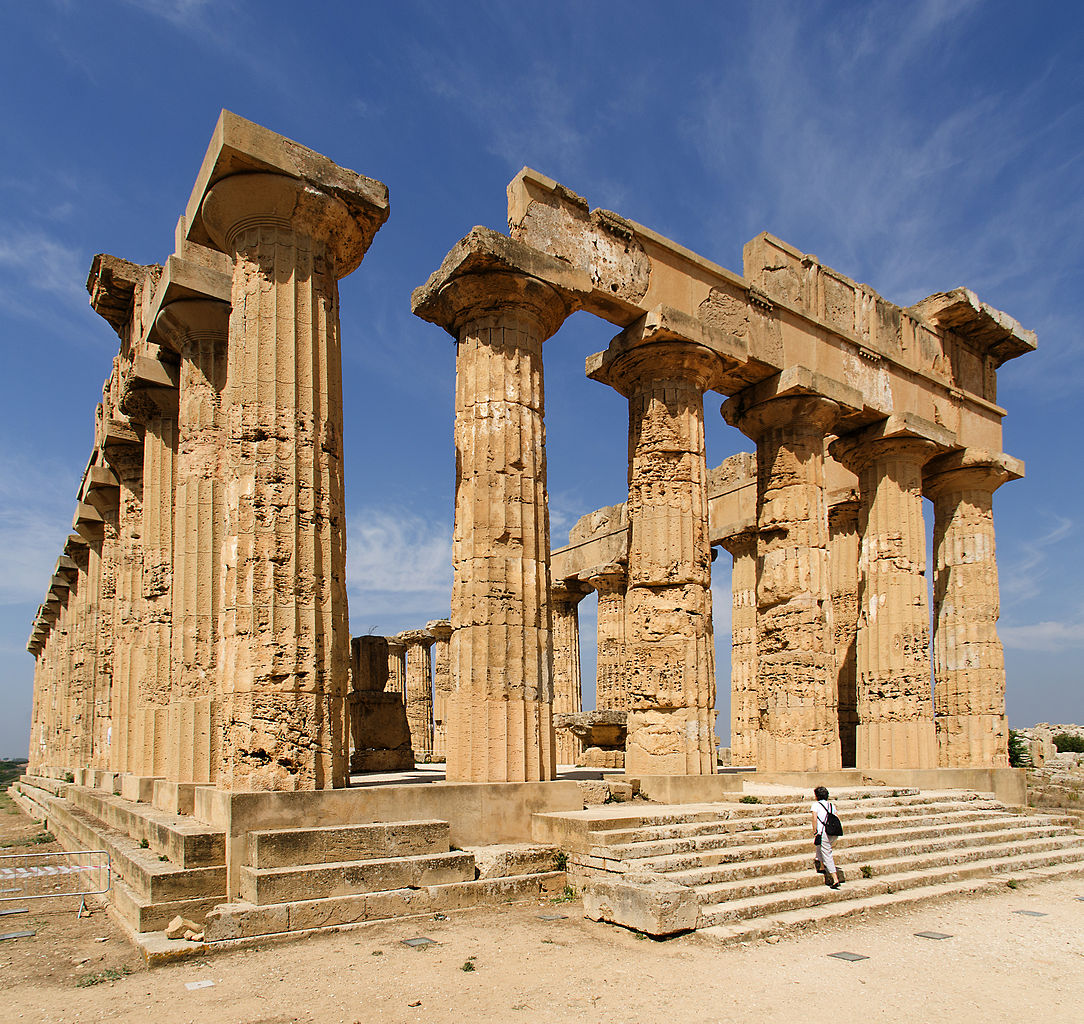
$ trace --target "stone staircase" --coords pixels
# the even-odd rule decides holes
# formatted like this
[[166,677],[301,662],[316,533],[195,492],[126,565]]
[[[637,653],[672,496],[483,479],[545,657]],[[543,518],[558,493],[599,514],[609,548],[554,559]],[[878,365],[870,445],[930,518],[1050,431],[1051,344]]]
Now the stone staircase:
[[[31,816],[44,821],[63,847],[70,850],[105,850],[110,856],[112,875],[110,905],[149,960],[196,953],[223,942],[284,933],[298,933],[371,921],[447,912],[481,905],[529,900],[564,890],[567,878],[556,847],[532,843],[453,849],[447,820],[423,820],[271,829],[247,833],[239,878],[240,898],[228,902],[225,834],[189,815],[172,815],[145,803],[51,778],[24,776],[9,790],[15,802]],[[162,932],[177,914],[203,926],[203,942],[167,941]]]
[[834,852],[845,884],[832,891],[813,864],[808,798],[790,794],[763,795],[716,804],[643,809],[631,815],[634,805],[583,812],[573,827],[578,843],[565,823],[570,879],[583,890],[587,915],[659,936],[696,928],[703,937],[723,942],[740,941],[869,909],[944,896],[1036,874],[1084,873],[1084,836],[1074,833],[1072,818],[1018,813],[983,793],[865,789],[832,794],[846,833]]

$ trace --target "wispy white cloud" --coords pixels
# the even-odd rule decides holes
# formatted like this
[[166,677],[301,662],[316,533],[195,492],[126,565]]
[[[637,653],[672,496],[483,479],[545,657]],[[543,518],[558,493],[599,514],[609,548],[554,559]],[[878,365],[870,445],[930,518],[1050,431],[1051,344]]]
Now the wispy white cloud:
[[68,535],[74,504],[72,480],[78,478],[78,468],[35,454],[17,452],[11,445],[0,446],[0,604],[6,605],[23,603],[33,607],[44,596],[53,566]]
[[1011,625],[1003,625],[999,627],[999,633],[1004,647],[1011,649],[1050,652],[1084,649],[1084,615],[1077,618],[1063,621],[1052,620],[1017,626]]
[[348,518],[347,576],[353,631],[365,631],[368,621],[379,623],[382,629],[396,627],[384,625],[391,617],[401,623],[396,630],[424,624],[427,619],[447,617],[452,583],[451,544],[451,523],[421,515],[408,509],[366,506],[352,511]]
[[13,312],[38,318],[42,313],[41,299],[42,293],[70,309],[85,307],[87,299],[85,290],[81,286],[86,276],[85,258],[80,249],[68,242],[41,229],[0,224],[0,269],[3,273],[0,283],[0,304]]
[[1049,570],[1048,559],[1052,548],[1064,542],[1074,530],[1074,522],[1066,517],[1047,512],[1048,525],[1045,531],[1019,543],[1015,557],[1002,560],[999,571],[999,582],[1003,607],[1010,607],[1036,598],[1041,592],[1041,581]]

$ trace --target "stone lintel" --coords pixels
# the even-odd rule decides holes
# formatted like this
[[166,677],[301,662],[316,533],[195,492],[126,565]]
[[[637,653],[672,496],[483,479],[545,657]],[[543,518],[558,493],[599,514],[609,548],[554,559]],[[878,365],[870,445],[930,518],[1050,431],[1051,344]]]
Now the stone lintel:
[[617,379],[623,376],[618,367],[639,356],[643,358],[657,357],[661,362],[672,361],[682,350],[686,358],[700,356],[705,368],[714,361],[708,376],[707,389],[726,392],[744,389],[749,383],[741,371],[748,362],[749,356],[747,340],[702,323],[690,315],[668,306],[657,306],[613,338],[607,350],[588,356],[585,365],[586,375],[591,379],[617,387]]
[[591,287],[588,277],[565,262],[554,258],[524,243],[507,237],[485,227],[475,227],[453,247],[440,266],[425,283],[414,290],[411,297],[412,311],[422,319],[442,327],[452,335],[457,336],[462,316],[460,306],[447,287],[455,281],[474,274],[505,273],[534,278],[552,287],[566,300],[570,312],[580,307],[580,299]]
[[909,308],[908,312],[939,327],[949,330],[971,342],[994,359],[998,367],[1008,360],[1034,351],[1038,345],[1035,332],[1023,328],[1018,321],[1007,314],[981,301],[972,290],[961,287],[953,290],[932,295]]
[[524,167],[507,187],[509,234],[570,263],[584,273],[591,285],[581,296],[584,309],[622,328],[631,325],[656,303],[650,296],[655,277],[665,280],[686,276],[715,283],[735,292],[746,293],[748,284],[738,275],[634,221],[602,209],[591,210],[587,201],[566,187],[535,170]]
[[129,423],[119,420],[108,414],[108,410],[103,410],[103,414],[96,423],[96,446],[101,449],[108,459],[108,448],[115,446],[123,446],[138,445],[142,443],[142,439],[138,431]]
[[594,589],[588,584],[574,575],[567,578],[551,578],[551,595],[566,600],[571,600],[577,603]]
[[270,173],[292,178],[341,200],[364,236],[362,255],[389,214],[388,189],[383,183],[359,174],[298,143],[226,110],[222,109],[189,199],[184,216],[186,240],[205,246],[214,246],[203,219],[202,204],[207,192],[219,181],[238,174]]
[[129,321],[136,287],[150,274],[159,274],[162,268],[157,264],[141,265],[107,254],[96,254],[93,259],[87,282],[87,288],[92,308],[120,334]]
[[731,397],[722,403],[721,414],[728,424],[741,430],[740,423],[744,415],[755,406],[775,398],[805,395],[827,398],[839,405],[841,419],[845,422],[848,417],[862,416],[867,408],[861,392],[801,365],[795,364]]

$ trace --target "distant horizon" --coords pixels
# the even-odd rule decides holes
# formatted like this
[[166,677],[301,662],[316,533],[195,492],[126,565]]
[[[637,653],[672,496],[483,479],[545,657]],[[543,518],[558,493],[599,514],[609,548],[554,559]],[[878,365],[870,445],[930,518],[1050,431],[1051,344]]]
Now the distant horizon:
[[[455,465],[452,436],[455,354],[450,336],[410,314],[410,295],[475,224],[507,231],[505,186],[524,165],[740,274],[743,243],[766,230],[903,307],[961,284],[1038,334],[1038,349],[997,371],[1006,452],[1027,462],[1027,475],[999,489],[994,500],[1009,722],[1084,717],[1084,475],[1078,473],[1084,344],[1074,303],[1084,272],[1084,103],[1084,6],[963,0],[660,5],[631,0],[616,19],[610,7],[555,0],[529,25],[517,7],[430,4],[342,5],[320,17],[301,17],[287,0],[103,0],[95,5],[44,0],[0,12],[0,80],[9,99],[0,116],[12,152],[0,174],[0,334],[6,379],[0,433],[0,746],[27,748],[34,665],[25,640],[70,527],[79,480],[93,445],[94,407],[118,346],[117,334],[89,308],[84,285],[93,254],[106,252],[140,263],[165,262],[219,111],[225,107],[390,186],[390,216],[358,270],[341,282],[350,633],[391,634],[448,616]],[[579,312],[544,347],[551,543],[558,548],[579,516],[627,497],[627,401],[584,375],[584,358],[606,347],[615,329]],[[730,558],[712,565],[719,735],[729,744]],[[720,395],[704,402],[708,465],[755,446],[719,416]],[[594,698],[596,603],[591,595],[580,606],[585,707]]]

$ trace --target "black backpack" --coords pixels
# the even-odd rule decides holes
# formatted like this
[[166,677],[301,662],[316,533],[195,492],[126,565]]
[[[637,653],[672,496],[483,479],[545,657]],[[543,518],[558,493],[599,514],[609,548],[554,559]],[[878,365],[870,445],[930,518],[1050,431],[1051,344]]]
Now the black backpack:
[[824,833],[830,837],[839,837],[843,835],[843,830],[842,825],[838,816],[834,814],[829,805],[822,803],[826,812],[824,827]]

